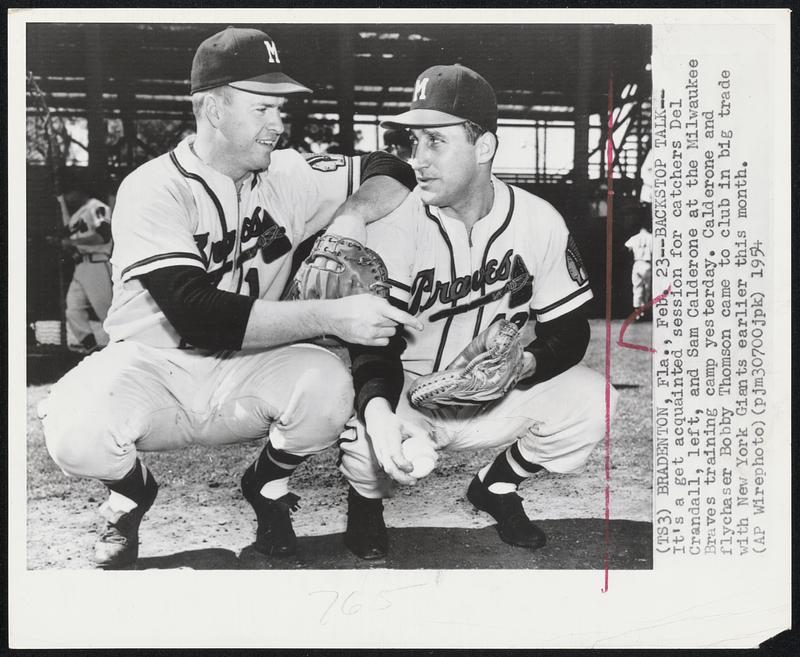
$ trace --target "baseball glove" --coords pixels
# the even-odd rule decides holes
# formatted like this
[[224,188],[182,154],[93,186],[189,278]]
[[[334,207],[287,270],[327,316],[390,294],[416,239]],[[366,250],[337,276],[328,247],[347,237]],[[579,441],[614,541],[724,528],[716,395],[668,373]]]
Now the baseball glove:
[[388,276],[386,266],[378,254],[351,238],[330,234],[323,234],[316,241],[309,256],[302,263],[283,298],[293,300],[320,299],[336,299],[358,294],[371,293],[386,298],[389,292]]
[[501,320],[494,323],[478,335],[444,370],[419,377],[407,392],[412,406],[430,408],[445,405],[462,405],[479,404],[501,398],[523,377],[526,366],[519,330],[515,324],[506,320]]

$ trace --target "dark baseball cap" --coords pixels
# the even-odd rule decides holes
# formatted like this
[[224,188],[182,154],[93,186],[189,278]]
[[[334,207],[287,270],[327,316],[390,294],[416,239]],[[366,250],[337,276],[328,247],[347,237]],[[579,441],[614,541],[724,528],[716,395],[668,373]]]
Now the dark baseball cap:
[[261,30],[247,28],[226,27],[226,29],[210,37],[201,43],[194,56],[191,73],[191,94],[230,84],[240,90],[258,94],[281,96],[294,93],[311,93],[310,89],[300,84],[282,72],[280,60],[275,40]]
[[497,103],[494,91],[489,83],[478,73],[460,64],[453,65],[439,65],[428,68],[416,79],[410,110],[391,119],[382,122],[381,126],[387,128],[418,128],[457,125],[468,120],[495,134],[497,127]]

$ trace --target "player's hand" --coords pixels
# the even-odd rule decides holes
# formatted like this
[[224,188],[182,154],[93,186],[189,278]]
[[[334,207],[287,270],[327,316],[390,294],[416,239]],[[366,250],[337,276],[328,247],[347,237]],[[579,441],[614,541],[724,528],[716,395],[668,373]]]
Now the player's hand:
[[424,429],[411,421],[405,420],[392,412],[386,400],[382,398],[373,398],[367,405],[365,409],[366,430],[372,444],[377,460],[386,474],[398,483],[406,485],[413,485],[417,483],[417,479],[409,474],[413,469],[413,465],[402,453],[402,443],[404,439],[414,437],[428,437],[428,432]]
[[339,299],[323,301],[326,305],[323,311],[326,315],[324,323],[327,327],[325,333],[334,335],[347,342],[369,346],[386,346],[400,324],[421,331],[423,326],[417,318],[391,305],[387,300],[372,294],[362,294]]

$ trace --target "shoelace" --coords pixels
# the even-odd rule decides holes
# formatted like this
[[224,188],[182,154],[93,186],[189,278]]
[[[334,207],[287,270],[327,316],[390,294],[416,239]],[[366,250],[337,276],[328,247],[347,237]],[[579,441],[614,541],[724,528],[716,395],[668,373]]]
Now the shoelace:
[[128,538],[124,534],[122,529],[115,524],[108,522],[105,530],[100,537],[103,542],[112,543],[124,544],[128,542]]

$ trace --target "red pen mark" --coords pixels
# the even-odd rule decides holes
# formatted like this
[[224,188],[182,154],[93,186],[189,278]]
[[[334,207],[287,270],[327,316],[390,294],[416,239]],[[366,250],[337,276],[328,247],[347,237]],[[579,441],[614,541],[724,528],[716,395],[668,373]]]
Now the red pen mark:
[[610,440],[611,418],[611,306],[612,266],[613,186],[613,161],[614,150],[613,137],[613,66],[609,70],[608,101],[608,125],[606,163],[607,169],[607,206],[606,231],[606,244],[605,317],[606,330],[605,353],[605,433],[604,437],[605,451],[605,503],[604,526],[604,586],[602,592],[608,592],[609,571],[610,497],[611,445]]
[[621,327],[617,344],[621,347],[656,353],[656,349],[643,345],[626,342],[624,340],[624,336],[627,329],[636,319],[639,316],[649,309],[653,307],[661,301],[664,300],[671,291],[671,284],[664,292],[638,308],[624,321]]

